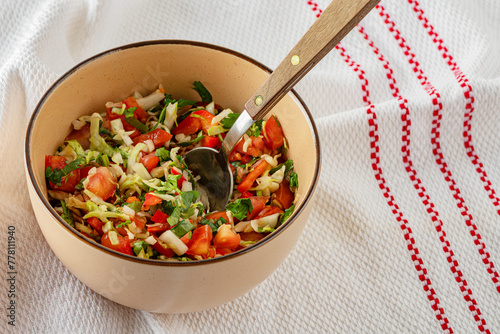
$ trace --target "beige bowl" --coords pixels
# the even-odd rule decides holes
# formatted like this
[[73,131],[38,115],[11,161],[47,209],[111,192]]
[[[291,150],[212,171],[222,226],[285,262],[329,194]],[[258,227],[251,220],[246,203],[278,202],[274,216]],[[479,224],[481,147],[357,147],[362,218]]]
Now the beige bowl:
[[248,57],[231,50],[212,45],[187,41],[153,41],[124,46],[97,55],[81,63],[62,76],[45,94],[36,108],[28,126],[25,145],[26,175],[32,205],[41,230],[54,253],[75,276],[94,291],[122,305],[146,311],[166,313],[182,313],[202,310],[226,303],[242,295],[261,282],[273,272],[289,253],[297,241],[310,213],[313,193],[318,180],[320,167],[320,152],[317,131],[309,111],[298,95],[292,91],[272,111],[279,118],[290,146],[289,156],[294,162],[300,185],[294,215],[276,231],[254,246],[220,258],[189,262],[163,262],[136,258],[113,251],[87,239],[63,220],[49,204],[44,173],[44,156],[54,152],[71,129],[71,122],[80,116],[96,112],[103,112],[106,101],[127,98],[135,89],[145,94],[155,90],[160,82],[173,97],[196,98],[196,92],[191,88],[193,81],[200,80],[209,90],[218,104],[240,112],[246,101],[263,82],[270,72],[268,68]]

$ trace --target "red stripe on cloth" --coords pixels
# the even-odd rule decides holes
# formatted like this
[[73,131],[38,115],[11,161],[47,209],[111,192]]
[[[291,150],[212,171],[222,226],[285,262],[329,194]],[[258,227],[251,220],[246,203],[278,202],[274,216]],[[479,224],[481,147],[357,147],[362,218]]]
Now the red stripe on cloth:
[[[436,161],[445,177],[455,198],[459,196],[460,192],[454,180],[453,176],[444,159],[439,140],[440,132],[440,126],[442,115],[442,105],[440,96],[436,89],[428,80],[418,63],[415,56],[390,17],[381,4],[376,6],[380,15],[405,55],[413,71],[416,75],[427,94],[431,97],[434,106],[431,135],[431,142]],[[451,270],[466,302],[480,331],[490,333],[488,328],[470,288],[460,269],[458,261],[455,256],[444,230],[442,221],[439,219],[439,215],[430,201],[428,195],[419,190],[418,194],[423,200],[433,221],[444,251]],[[414,186],[418,185],[421,190],[419,179],[412,179]]]
[[[353,61],[340,44],[335,47],[340,53],[346,63],[357,73],[361,83],[361,88],[363,92],[363,100],[368,107],[367,111],[369,128],[370,144],[371,153],[370,151],[371,166],[374,172],[374,175],[385,198],[403,233],[411,259],[418,274],[418,277],[421,283],[437,319],[440,324],[442,329],[447,333],[454,333],[437,296],[427,272],[424,262],[420,256],[412,230],[408,221],[404,216],[397,203],[395,198],[386,182],[380,163],[379,150],[379,141],[377,117],[369,98],[368,82],[365,76],[365,72],[361,69],[360,65]],[[316,17],[319,17],[322,11],[317,4],[312,1],[307,1],[313,11],[317,13]]]
[[[476,171],[479,175],[484,187],[497,211],[500,215],[500,201],[491,182],[488,178],[487,174],[478,156],[475,152],[472,142],[471,127],[472,118],[474,110],[474,98],[471,87],[467,78],[458,66],[444,44],[443,40],[438,35],[420,7],[418,2],[413,0],[408,0],[429,35],[432,39],[433,43],[437,45],[437,49],[441,52],[443,58],[453,73],[463,91],[465,99],[464,128],[463,135],[466,152],[474,166]],[[460,208],[461,212],[465,219],[474,243],[476,246],[488,273],[496,287],[496,291],[500,292],[500,277],[492,261],[490,261],[490,255],[475,224],[472,223],[472,216],[470,215],[458,188],[455,193],[458,207]]]
[[[410,134],[411,124],[410,113],[407,104],[407,100],[402,97],[393,74],[393,70],[391,66],[379,49],[369,37],[362,26],[358,26],[358,30],[366,41],[367,41],[372,50],[384,67],[391,91],[392,96],[398,100],[400,109],[402,110],[401,117],[403,125],[402,132],[403,132],[401,153],[403,152],[402,158],[405,168],[421,198],[424,198],[424,205],[425,205],[432,210],[433,205],[430,201],[429,197],[426,193],[425,188],[421,186],[421,181],[413,167],[412,159],[410,153]],[[440,323],[443,330],[446,332],[452,333],[453,331],[448,320],[444,314],[444,310],[442,308],[434,310],[437,319]],[[435,297],[438,303],[439,305],[439,300]]]

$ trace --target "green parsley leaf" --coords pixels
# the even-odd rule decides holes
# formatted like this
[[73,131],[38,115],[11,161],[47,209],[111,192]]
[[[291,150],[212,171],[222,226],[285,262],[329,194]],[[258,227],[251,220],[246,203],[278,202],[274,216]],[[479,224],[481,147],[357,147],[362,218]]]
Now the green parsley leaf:
[[182,237],[195,227],[193,225],[189,220],[185,219],[183,220],[181,220],[178,224],[171,228],[171,231],[180,238]]
[[290,174],[290,187],[298,187],[298,176],[296,172],[291,171]]
[[126,118],[131,117],[133,117],[135,110],[136,112],[137,107],[132,107],[128,109],[125,109],[124,113],[123,111],[123,114]]
[[218,228],[224,224],[228,223],[227,222],[224,218],[220,217],[217,221],[214,222],[211,220],[204,218],[201,220],[200,220],[199,224],[204,225],[208,225],[211,229],[213,234],[216,234],[218,230]]
[[155,150],[155,157],[156,155],[159,159],[160,163],[162,163],[166,161],[171,160],[170,157],[170,151],[165,148],[163,146]]
[[234,124],[240,115],[239,113],[231,113],[221,120],[221,125],[226,129],[230,129]]
[[147,126],[134,117],[133,116],[131,117],[126,117],[125,120],[126,122],[135,128],[142,134],[147,133],[149,130],[148,126]]
[[257,137],[261,134],[262,130],[262,128],[263,120],[261,119],[252,124],[248,131],[247,129],[247,134],[250,136]]
[[247,198],[240,198],[230,203],[226,206],[226,210],[228,210],[232,212],[233,216],[240,220],[244,220],[246,218],[247,214],[247,213],[251,213],[253,209],[252,202]]
[[285,163],[280,164],[276,167],[270,170],[269,174],[273,174],[274,173],[280,169],[281,169],[283,165],[286,166],[285,169],[285,174],[291,170],[293,169],[293,161],[290,159],[284,162]]
[[212,96],[210,93],[204,86],[200,81],[195,81],[193,84],[193,88],[197,91],[201,98],[203,102],[207,102],[209,103],[213,101]]
[[293,213],[295,208],[295,204],[293,205],[284,211],[285,212],[281,214],[279,222],[279,225],[283,224],[292,214]]
[[133,251],[136,256],[142,251],[140,250],[144,250],[145,253],[147,251],[148,245],[146,242],[142,241],[136,241],[134,244]]

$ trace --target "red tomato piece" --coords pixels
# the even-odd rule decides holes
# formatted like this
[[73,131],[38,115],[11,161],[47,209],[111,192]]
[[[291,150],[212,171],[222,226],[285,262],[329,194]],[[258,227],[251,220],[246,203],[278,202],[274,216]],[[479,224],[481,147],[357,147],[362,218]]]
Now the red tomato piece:
[[264,159],[262,159],[258,161],[252,166],[253,168],[244,178],[241,183],[237,186],[238,192],[243,193],[251,188],[256,179],[263,173],[265,172],[269,165]]
[[101,235],[103,234],[102,228],[104,225],[104,223],[102,221],[95,217],[91,217],[87,219],[87,223]]
[[213,239],[213,243],[216,248],[227,248],[231,250],[237,249],[235,248],[239,246],[241,240],[240,236],[232,231],[230,225],[225,224],[225,225],[220,226],[217,233]]
[[137,215],[135,215],[131,217],[131,221],[134,222],[137,227],[138,228],[142,230],[143,229],[144,229],[146,222],[146,218],[141,217]]
[[[201,128],[206,134],[207,130],[211,127],[212,119],[215,117],[211,113],[205,110],[198,110],[194,112],[188,117],[195,117],[199,119],[200,119],[201,124]],[[198,116],[193,116],[193,115],[197,115]]]
[[142,210],[144,211],[149,210],[149,207],[155,205],[160,204],[162,201],[162,199],[154,195],[154,192],[149,192],[145,194],[145,199],[142,206]]
[[171,168],[170,172],[174,175],[181,175],[181,176],[177,181],[177,186],[180,190],[182,187],[182,185],[185,180],[186,182],[186,178],[179,172],[174,168]]
[[202,225],[194,230],[190,241],[188,245],[188,249],[186,254],[194,256],[194,255],[198,255],[204,258],[207,258],[210,246],[210,243],[212,239],[212,232],[211,228],[207,225]]
[[124,237],[117,233],[118,243],[117,245],[113,245],[110,240],[109,235],[109,231],[102,236],[101,240],[101,244],[106,247],[122,253],[125,254],[129,255],[133,255],[128,236]]
[[134,145],[135,145],[140,142],[144,142],[151,139],[156,149],[162,146],[172,138],[172,135],[165,131],[161,129],[156,129],[152,131],[138,136],[133,139],[133,141]]
[[189,243],[190,239],[190,233],[187,233],[182,237],[180,239],[183,243],[187,245]]
[[169,258],[175,255],[175,253],[171,248],[167,247],[164,247],[161,243],[160,245],[159,238],[154,234],[151,235],[155,238],[156,242],[152,247],[161,254]]
[[288,180],[284,179],[280,184],[278,189],[272,196],[272,200],[276,200],[279,204],[283,210],[285,210],[289,208],[292,204],[294,199],[294,195],[292,191],[290,189],[290,184]]
[[219,255],[223,256],[229,254],[234,252],[230,249],[226,248],[216,248],[216,254]]
[[253,194],[251,192],[247,191],[245,191],[245,192],[241,194],[241,198],[249,198],[253,196]]
[[244,149],[245,140],[243,139],[241,139],[236,145],[233,149],[233,151],[236,151],[243,155],[249,155],[253,157],[256,157],[261,155],[262,153],[263,152],[259,149],[250,145],[246,148],[246,152]]
[[[74,189],[81,179],[80,173],[80,169],[75,169],[67,175],[61,178],[61,186],[57,186],[57,185],[49,181],[50,187],[55,190],[58,190],[72,193],[76,190]],[[57,156],[45,155],[45,167],[52,167],[52,169],[63,169],[67,165],[65,157],[61,156]]]
[[[116,119],[121,119],[123,127],[125,131],[132,131],[132,134],[129,135],[130,138],[134,138],[140,135],[140,132],[134,127],[127,122],[125,121],[125,117],[126,116],[113,113],[111,108],[107,108],[107,119],[110,121]],[[105,127],[109,130],[111,129],[111,125],[104,122],[103,125]]]
[[267,147],[274,150],[284,145],[284,136],[281,127],[274,116],[271,116],[267,121],[264,128],[264,142]]
[[131,107],[136,107],[135,111],[134,112],[134,117],[143,123],[147,121],[148,115],[139,105],[135,99],[136,98],[130,97],[122,101],[126,105],[126,109],[133,108]]
[[261,196],[252,196],[248,198],[251,200],[253,209],[252,208],[252,212],[247,214],[247,220],[249,220],[253,219],[265,208],[266,204],[269,199],[269,197]]
[[252,140],[252,146],[260,150],[264,150],[265,146],[265,144],[263,138],[259,136],[260,137],[250,137]]
[[117,180],[106,167],[98,167],[95,174],[91,175],[88,179],[87,189],[93,193],[100,197],[105,201],[109,198],[114,195],[116,190],[117,184]]
[[259,212],[259,214],[253,219],[257,219],[272,215],[273,214],[279,213],[279,214],[283,213],[283,210],[275,206],[266,206],[263,210]]
[[263,234],[253,231],[251,232],[241,233],[239,234],[242,240],[245,241],[256,241],[261,240],[264,236]]
[[199,118],[191,117],[191,115],[190,115],[178,124],[178,126],[173,129],[172,132],[173,135],[183,134],[185,135],[189,135],[193,134],[197,132],[201,129],[201,122]]
[[216,148],[220,147],[221,142],[218,136],[206,136],[202,138],[200,142],[201,146],[205,147]]
[[167,219],[169,216],[160,210],[158,209],[152,217],[151,219],[153,222],[162,224],[167,222]]
[[153,152],[144,156],[143,155],[139,161],[139,162],[143,164],[148,171],[149,172],[150,172],[158,165],[159,161],[159,157],[156,156],[154,152]]

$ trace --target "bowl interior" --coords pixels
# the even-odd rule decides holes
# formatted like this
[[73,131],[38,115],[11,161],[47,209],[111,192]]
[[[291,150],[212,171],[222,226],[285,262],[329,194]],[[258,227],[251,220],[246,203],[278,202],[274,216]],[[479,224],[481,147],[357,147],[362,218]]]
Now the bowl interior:
[[[136,90],[144,94],[154,91],[161,82],[167,92],[175,98],[200,99],[192,87],[193,81],[201,81],[211,93],[216,103],[240,113],[246,101],[264,81],[270,72],[266,67],[238,53],[218,47],[199,43],[182,41],[158,41],[131,45],[103,53],[80,64],[59,79],[43,98],[35,111],[28,128],[26,147],[27,168],[40,198],[48,206],[47,190],[44,174],[44,156],[55,152],[71,129],[71,121],[83,115],[105,111],[105,103],[109,101],[119,101],[129,96]],[[294,161],[295,169],[299,177],[299,190],[296,202],[296,213],[298,213],[314,189],[318,177],[320,160],[316,129],[305,106],[295,93],[291,92],[273,108],[272,114],[276,115],[281,123],[289,144],[288,156]],[[55,217],[60,223],[71,229],[61,218]]]

